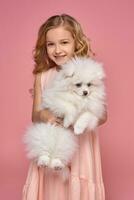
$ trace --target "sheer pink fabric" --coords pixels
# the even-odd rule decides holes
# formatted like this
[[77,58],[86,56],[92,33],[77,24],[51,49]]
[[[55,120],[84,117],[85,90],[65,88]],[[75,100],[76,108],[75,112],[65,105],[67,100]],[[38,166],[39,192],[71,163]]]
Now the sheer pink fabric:
[[[99,139],[97,131],[95,132],[86,132],[79,136],[79,149],[75,154],[70,165],[70,176],[68,181],[64,184],[61,178],[57,173],[54,173],[48,169],[43,168],[39,168],[34,162],[31,162],[28,173],[27,179],[23,189],[23,195],[22,199],[25,200],[105,200],[105,192],[103,180],[102,175],[101,162],[99,142]],[[41,78],[41,85],[43,89],[49,85],[57,72],[55,68],[53,68],[46,72],[43,72]]]

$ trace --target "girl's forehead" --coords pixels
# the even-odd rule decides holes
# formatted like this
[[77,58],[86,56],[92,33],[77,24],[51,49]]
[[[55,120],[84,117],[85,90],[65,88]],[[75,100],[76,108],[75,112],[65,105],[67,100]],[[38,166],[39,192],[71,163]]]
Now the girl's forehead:
[[66,27],[60,26],[62,27],[53,28],[49,30],[46,34],[46,40],[63,39],[69,39],[73,38],[71,32],[68,30],[64,28]]

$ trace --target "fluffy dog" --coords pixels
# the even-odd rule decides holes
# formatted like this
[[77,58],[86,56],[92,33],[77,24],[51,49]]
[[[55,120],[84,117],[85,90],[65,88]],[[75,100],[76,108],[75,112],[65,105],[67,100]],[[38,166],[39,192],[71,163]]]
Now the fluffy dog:
[[[72,158],[78,146],[77,141],[78,137],[76,136],[83,133],[86,129],[93,130],[97,127],[98,121],[103,115],[105,111],[105,89],[103,79],[105,78],[105,74],[103,69],[102,64],[90,58],[84,57],[75,57],[65,64],[61,66],[61,69],[58,73],[55,78],[47,89],[43,92],[42,97],[42,103],[41,108],[47,108],[52,111],[55,116],[63,118],[63,127],[53,125],[49,123],[34,123],[28,130],[25,136],[25,142],[27,145],[28,155],[31,159],[35,159],[38,165],[48,166],[53,169],[59,167],[63,169],[67,166],[69,162]],[[74,132],[67,128],[73,124]]]

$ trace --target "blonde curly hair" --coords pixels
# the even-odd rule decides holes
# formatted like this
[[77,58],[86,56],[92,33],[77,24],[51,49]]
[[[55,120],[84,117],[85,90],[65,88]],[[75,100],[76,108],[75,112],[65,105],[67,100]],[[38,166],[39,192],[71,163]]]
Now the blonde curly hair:
[[57,65],[51,60],[49,58],[47,54],[46,45],[46,35],[49,30],[57,27],[62,26],[71,33],[74,39],[75,43],[75,50],[74,54],[77,56],[85,56],[89,57],[90,56],[94,56],[95,54],[91,49],[90,45],[89,38],[86,37],[83,32],[80,24],[72,17],[66,14],[63,14],[59,15],[55,15],[47,19],[47,21],[41,25],[41,26],[39,29],[38,36],[37,40],[36,45],[33,51],[33,55],[35,63],[34,67],[33,74],[36,74],[43,71],[47,71],[48,69],[53,67]]

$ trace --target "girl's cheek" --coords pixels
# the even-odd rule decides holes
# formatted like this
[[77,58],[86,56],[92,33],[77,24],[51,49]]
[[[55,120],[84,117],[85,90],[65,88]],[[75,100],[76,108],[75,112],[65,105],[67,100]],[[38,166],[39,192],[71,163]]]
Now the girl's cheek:
[[47,54],[49,54],[50,55],[53,51],[52,47],[51,49],[47,49]]

